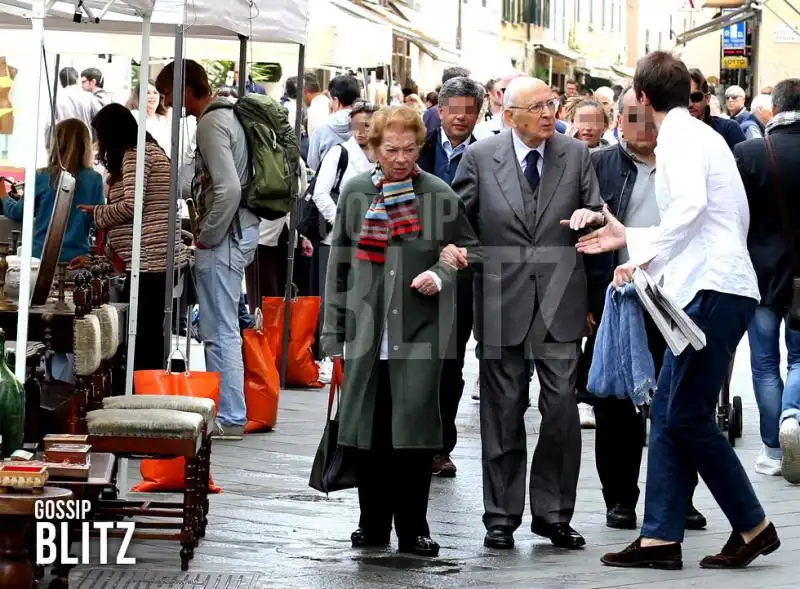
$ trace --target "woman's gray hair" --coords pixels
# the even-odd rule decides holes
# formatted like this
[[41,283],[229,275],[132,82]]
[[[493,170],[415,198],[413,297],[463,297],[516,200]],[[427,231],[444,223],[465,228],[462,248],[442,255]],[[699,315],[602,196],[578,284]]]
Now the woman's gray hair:
[[478,112],[481,109],[484,101],[485,93],[484,87],[476,81],[466,77],[456,77],[450,79],[443,84],[439,93],[439,106],[446,107],[449,99],[455,97],[470,97],[475,99]]

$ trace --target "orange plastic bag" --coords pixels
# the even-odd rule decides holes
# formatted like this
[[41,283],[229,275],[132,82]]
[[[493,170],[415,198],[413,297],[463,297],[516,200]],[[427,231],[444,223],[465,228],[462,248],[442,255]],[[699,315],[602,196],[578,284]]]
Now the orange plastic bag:
[[244,429],[245,433],[252,433],[272,430],[276,426],[280,386],[280,379],[274,356],[270,348],[269,341],[263,330],[255,329],[245,329],[242,335],[243,342],[244,378],[244,392],[247,415],[247,421]]
[[[311,348],[315,338],[320,306],[320,297],[298,297],[290,301],[290,323],[286,385],[305,388],[323,388],[323,384],[319,382],[319,370],[314,360]],[[275,357],[276,367],[280,370],[284,316],[284,299],[280,297],[262,297],[263,328]]]
[[[134,394],[169,395],[208,398],[213,400],[217,408],[219,403],[220,374],[213,372],[196,372],[174,373],[158,370],[134,371]],[[140,465],[140,472],[143,480],[130,489],[135,492],[181,492],[185,490],[185,479],[184,474],[185,460],[182,456],[174,459],[142,459]],[[209,493],[219,493],[222,489],[214,484],[209,475]]]

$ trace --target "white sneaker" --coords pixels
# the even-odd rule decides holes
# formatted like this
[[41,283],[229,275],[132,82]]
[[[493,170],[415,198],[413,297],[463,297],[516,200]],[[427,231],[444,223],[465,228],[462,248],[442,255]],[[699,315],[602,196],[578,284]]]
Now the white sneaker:
[[318,379],[320,383],[326,384],[330,383],[332,377],[333,363],[330,358],[327,357],[317,363],[319,371],[319,375]]
[[788,418],[781,424],[779,436],[780,445],[782,450],[781,472],[786,481],[793,484],[800,484],[800,424],[796,418]]
[[474,400],[480,400],[480,381],[479,377],[476,377],[473,384],[473,391],[471,397]]
[[579,403],[578,406],[581,428],[586,429],[594,429],[596,426],[594,411],[592,406],[585,403]]
[[760,474],[768,476],[781,476],[781,460],[769,457],[767,453],[767,448],[763,446],[755,462],[755,471]]

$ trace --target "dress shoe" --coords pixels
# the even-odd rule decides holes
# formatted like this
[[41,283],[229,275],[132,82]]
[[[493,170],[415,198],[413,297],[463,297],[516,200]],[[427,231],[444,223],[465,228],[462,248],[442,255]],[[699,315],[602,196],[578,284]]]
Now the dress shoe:
[[630,568],[649,568],[665,570],[678,570],[682,568],[682,554],[681,545],[677,543],[647,547],[641,547],[641,537],[621,551],[616,553],[608,553],[601,557],[601,562],[608,566]]
[[409,542],[401,540],[399,544],[399,552],[404,553],[410,553],[418,556],[431,557],[435,557],[439,555],[440,545],[427,536],[418,536],[413,541]]
[[484,540],[484,546],[488,548],[499,549],[499,550],[512,549],[514,545],[513,531],[510,527],[502,526],[494,526],[489,529],[486,534]]
[[433,457],[432,471],[432,475],[444,478],[454,478],[456,475],[457,469],[455,465],[452,461],[449,455],[437,455]]
[[553,545],[557,547],[569,549],[577,549],[582,548],[585,544],[585,539],[566,522],[550,523],[544,521],[538,518],[534,518],[531,528],[532,532],[536,535],[550,539]]
[[620,505],[616,505],[611,509],[607,511],[606,520],[606,525],[610,528],[631,530],[637,528],[637,517],[634,509],[624,507]]
[[367,531],[362,528],[357,528],[351,535],[351,543],[353,548],[372,547],[380,547],[387,546],[390,542],[390,538],[389,534],[381,534]]
[[707,527],[707,520],[694,506],[690,504],[685,519],[685,530],[701,530]]
[[719,554],[703,558],[699,565],[703,568],[726,569],[743,568],[750,564],[758,556],[770,554],[779,548],[781,544],[774,525],[771,523],[749,543],[745,543],[740,533],[732,532],[731,536]]

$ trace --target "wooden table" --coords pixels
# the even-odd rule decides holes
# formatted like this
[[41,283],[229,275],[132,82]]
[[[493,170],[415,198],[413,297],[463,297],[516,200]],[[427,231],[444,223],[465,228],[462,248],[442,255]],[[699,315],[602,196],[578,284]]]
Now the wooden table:
[[34,564],[27,549],[25,539],[30,524],[34,521],[36,501],[44,500],[66,501],[73,498],[72,490],[46,486],[40,494],[22,493],[8,493],[0,494],[0,589],[31,589],[34,585]]

